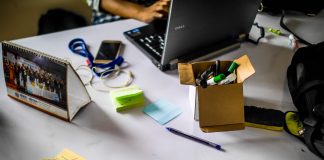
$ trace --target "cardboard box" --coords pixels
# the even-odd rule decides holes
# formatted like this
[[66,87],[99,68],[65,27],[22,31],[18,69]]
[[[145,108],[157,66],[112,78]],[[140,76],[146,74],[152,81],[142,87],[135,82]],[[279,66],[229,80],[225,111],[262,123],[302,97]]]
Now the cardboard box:
[[[244,129],[244,108],[243,85],[244,80],[245,80],[256,72],[255,71],[247,55],[245,55],[233,61],[239,64],[239,65],[235,72],[236,72],[237,78],[235,82],[231,84],[221,85],[213,85],[206,88],[202,88],[201,86],[197,86],[195,82],[196,76],[206,70],[211,65],[215,64],[215,61],[207,61],[191,63],[179,63],[178,66],[180,82],[181,84],[194,86],[195,90],[195,95],[194,93],[196,107],[195,112],[199,112],[199,122],[201,130],[205,132],[211,132],[224,131],[239,130]],[[221,73],[225,73],[232,61],[221,61],[220,66]]]

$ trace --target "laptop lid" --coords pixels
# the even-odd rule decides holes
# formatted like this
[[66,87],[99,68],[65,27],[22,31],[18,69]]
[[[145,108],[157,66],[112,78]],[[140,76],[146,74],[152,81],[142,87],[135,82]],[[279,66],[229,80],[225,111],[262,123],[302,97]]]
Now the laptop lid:
[[171,0],[170,9],[165,39],[165,46],[161,60],[161,65],[166,65],[170,63],[170,61],[188,56],[192,54],[206,54],[208,53],[200,53],[207,48],[211,48],[227,41],[231,41],[238,38],[239,34],[248,34],[252,26],[257,13],[258,8],[260,4],[260,0],[198,0]]

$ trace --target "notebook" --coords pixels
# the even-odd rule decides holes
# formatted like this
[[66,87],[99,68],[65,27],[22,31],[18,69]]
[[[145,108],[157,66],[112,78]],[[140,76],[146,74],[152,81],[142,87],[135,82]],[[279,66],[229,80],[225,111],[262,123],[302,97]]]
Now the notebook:
[[157,20],[150,24],[124,32],[125,37],[132,43],[141,50],[144,54],[150,58],[154,65],[163,71],[175,69],[178,62],[185,62],[201,60],[216,56],[239,47],[239,40],[245,37],[250,31],[257,13],[257,10],[260,4],[260,0],[229,0],[206,1],[188,0],[184,1],[178,0],[172,0],[170,3],[169,18],[162,20]]
[[24,103],[32,107],[67,121],[71,121],[72,119],[80,109],[91,101],[90,97],[81,80],[68,61],[19,45],[11,42],[3,41],[2,45],[3,65],[4,73],[8,96],[14,99]]

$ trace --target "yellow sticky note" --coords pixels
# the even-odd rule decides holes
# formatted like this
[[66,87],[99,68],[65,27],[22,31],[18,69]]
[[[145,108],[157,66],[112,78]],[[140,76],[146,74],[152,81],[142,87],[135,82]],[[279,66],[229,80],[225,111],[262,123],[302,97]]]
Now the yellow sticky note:
[[79,155],[75,153],[68,149],[65,149],[57,155],[54,159],[57,160],[86,160],[86,159]]

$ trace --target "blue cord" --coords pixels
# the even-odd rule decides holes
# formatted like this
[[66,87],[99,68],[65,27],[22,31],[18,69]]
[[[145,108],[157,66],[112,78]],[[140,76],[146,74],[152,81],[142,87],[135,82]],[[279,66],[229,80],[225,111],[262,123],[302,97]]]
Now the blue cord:
[[[99,77],[102,76],[106,76],[114,71],[111,70],[115,69],[115,65],[116,65],[120,66],[124,61],[123,57],[122,56],[118,56],[116,59],[111,62],[104,64],[93,63],[94,59],[94,58],[87,48],[86,44],[84,40],[80,38],[76,38],[70,41],[68,46],[70,50],[74,53],[82,56],[88,58],[89,62],[90,62],[89,66],[95,74],[95,75]],[[92,68],[96,67],[104,69],[104,71],[100,72],[95,72],[97,71]]]

